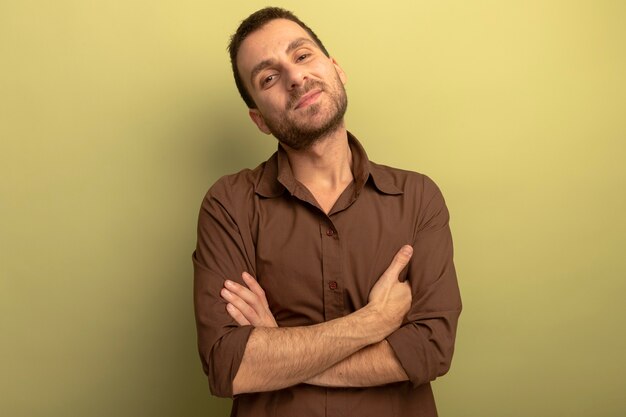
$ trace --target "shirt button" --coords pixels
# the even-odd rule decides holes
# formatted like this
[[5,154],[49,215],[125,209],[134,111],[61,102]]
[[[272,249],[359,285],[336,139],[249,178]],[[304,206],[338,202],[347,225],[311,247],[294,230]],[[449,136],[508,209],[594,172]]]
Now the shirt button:
[[332,237],[334,233],[333,229],[331,229],[329,228],[326,232],[327,236]]
[[338,286],[336,281],[330,281],[329,283],[329,287],[332,291],[333,290],[337,289],[337,285]]

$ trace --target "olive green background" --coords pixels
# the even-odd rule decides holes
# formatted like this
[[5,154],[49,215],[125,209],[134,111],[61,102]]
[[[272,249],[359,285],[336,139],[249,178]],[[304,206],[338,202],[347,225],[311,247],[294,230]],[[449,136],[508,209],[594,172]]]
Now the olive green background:
[[[456,261],[464,305],[452,370],[433,384],[441,417],[618,416],[625,415],[626,233],[626,3],[622,1],[323,1],[276,3],[293,10],[315,30],[348,74],[348,128],[360,138],[373,161],[426,173],[441,186],[451,211]],[[231,402],[210,397],[196,352],[192,302],[192,253],[198,207],[207,188],[221,175],[257,165],[275,150],[275,140],[255,130],[233,84],[225,47],[239,20],[267,2],[27,0],[0,0],[0,410],[2,416],[227,416]]]

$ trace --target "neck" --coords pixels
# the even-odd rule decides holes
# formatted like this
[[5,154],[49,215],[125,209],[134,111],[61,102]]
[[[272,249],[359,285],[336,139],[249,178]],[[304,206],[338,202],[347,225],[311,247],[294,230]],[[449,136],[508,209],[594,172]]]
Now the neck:
[[347,132],[343,124],[341,127],[327,136],[317,141],[310,147],[305,150],[296,150],[283,146],[288,156],[294,177],[308,188],[312,190],[320,190],[331,191],[344,189],[353,179],[352,169],[352,156],[348,141]]

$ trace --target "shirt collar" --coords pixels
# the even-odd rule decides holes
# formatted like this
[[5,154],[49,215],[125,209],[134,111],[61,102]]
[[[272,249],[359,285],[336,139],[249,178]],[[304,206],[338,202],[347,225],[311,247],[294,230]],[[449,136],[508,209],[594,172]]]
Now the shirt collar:
[[[355,190],[358,195],[369,179],[371,184],[381,193],[395,195],[404,193],[394,183],[388,168],[369,161],[366,152],[355,136],[348,132],[348,141],[351,149],[353,161],[353,173],[355,185]],[[260,178],[255,188],[255,192],[263,197],[272,198],[280,196],[286,190],[293,194],[299,185],[293,174],[286,151],[279,144],[278,149],[265,164]]]

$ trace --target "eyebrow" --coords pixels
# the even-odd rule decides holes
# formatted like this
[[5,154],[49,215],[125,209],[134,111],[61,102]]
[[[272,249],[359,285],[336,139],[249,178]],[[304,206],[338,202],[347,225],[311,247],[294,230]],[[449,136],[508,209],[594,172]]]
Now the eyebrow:
[[[254,79],[260,72],[274,64],[275,61],[272,59],[266,59],[254,66],[251,72],[250,80],[252,85],[254,85]],[[309,39],[304,37],[300,37],[291,42],[287,47],[285,51],[287,55],[288,54],[305,44],[316,45],[313,41]]]

